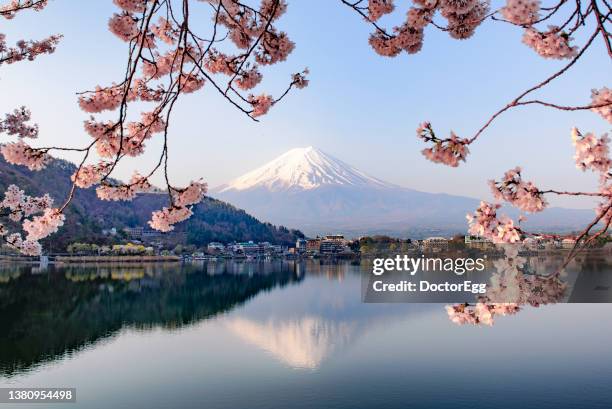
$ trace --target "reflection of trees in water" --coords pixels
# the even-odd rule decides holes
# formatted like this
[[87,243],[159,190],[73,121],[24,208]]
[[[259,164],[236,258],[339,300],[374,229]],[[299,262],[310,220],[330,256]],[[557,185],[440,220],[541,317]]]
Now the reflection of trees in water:
[[[50,270],[48,274],[19,274],[0,285],[0,374],[10,376],[28,369],[40,363],[52,360],[104,338],[111,336],[124,327],[143,329],[154,327],[175,328],[193,323],[231,309],[262,291],[300,280],[292,264],[283,263],[263,268],[261,273],[252,274],[217,272],[211,274],[206,265],[156,265],[68,267]],[[243,271],[238,267],[230,267],[231,271]]]

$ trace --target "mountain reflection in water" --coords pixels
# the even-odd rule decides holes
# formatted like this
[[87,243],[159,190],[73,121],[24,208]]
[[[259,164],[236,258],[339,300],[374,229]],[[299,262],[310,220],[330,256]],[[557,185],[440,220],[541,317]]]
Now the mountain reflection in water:
[[[42,364],[59,361],[103,340],[112,338],[125,328],[147,331],[159,328],[170,331],[213,318],[230,334],[262,351],[288,367],[316,369],[333,356],[348,352],[352,345],[367,334],[396,322],[413,319],[429,314],[446,315],[441,304],[364,304],[361,299],[361,273],[369,268],[369,264],[327,263],[312,260],[296,262],[279,260],[270,262],[198,262],[182,264],[52,266],[44,270],[30,266],[2,265],[0,270],[0,377],[10,378],[34,370]],[[572,267],[596,270],[609,269],[609,265],[598,260],[583,260]],[[533,259],[529,266],[547,269],[547,261]]]

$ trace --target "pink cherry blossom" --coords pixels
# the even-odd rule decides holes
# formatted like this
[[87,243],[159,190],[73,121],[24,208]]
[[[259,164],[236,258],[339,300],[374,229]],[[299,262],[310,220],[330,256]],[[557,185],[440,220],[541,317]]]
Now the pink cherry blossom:
[[0,151],[7,162],[16,165],[22,165],[26,166],[31,170],[40,170],[45,167],[50,158],[46,152],[32,148],[21,140],[1,145]]
[[142,176],[136,172],[132,177],[129,184],[119,185],[106,185],[99,186],[96,190],[97,195],[101,200],[116,201],[130,201],[140,192],[145,192],[150,190],[151,186],[147,178]]
[[529,25],[535,23],[539,18],[540,4],[540,0],[507,0],[506,6],[501,9],[502,15],[509,21],[515,24],[522,25]]
[[495,243],[514,243],[521,241],[521,231],[515,226],[513,221],[505,216],[497,217],[497,211],[501,206],[498,204],[492,204],[482,201],[479,207],[474,214],[469,214],[466,216],[469,224],[469,232],[470,234],[486,238],[491,240]]
[[119,7],[128,12],[143,12],[146,7],[147,0],[113,0],[114,3]]
[[274,104],[274,100],[270,95],[263,94],[259,96],[252,96],[254,95],[249,96],[249,102],[253,107],[253,111],[251,114],[252,117],[256,117],[264,115],[269,111],[270,107]]
[[4,120],[0,120],[0,133],[5,132],[8,136],[16,135],[21,138],[37,138],[39,129],[37,124],[31,125],[25,123],[31,120],[31,113],[26,107],[22,106],[22,107],[13,111],[13,113],[7,113]]
[[38,241],[56,232],[64,224],[65,216],[56,209],[49,208],[44,211],[43,215],[33,217],[32,220],[26,220],[23,224],[23,230],[28,233],[26,239],[30,241]]
[[444,14],[452,14],[463,15],[470,12],[477,4],[479,0],[440,0],[440,7]]
[[111,169],[112,163],[106,162],[101,162],[97,164],[87,165],[81,167],[71,176],[71,180],[74,182],[77,187],[84,188],[88,188],[101,182],[104,175]]
[[263,34],[262,42],[255,55],[255,60],[262,65],[272,65],[285,60],[295,47],[295,44],[290,40],[285,32],[277,33],[272,27]]
[[162,16],[160,16],[156,25],[151,25],[151,30],[155,36],[165,43],[169,45],[174,45],[178,37],[176,32],[173,26],[167,19]]
[[606,133],[598,139],[592,132],[583,136],[577,128],[573,128],[572,133],[572,140],[575,147],[576,153],[574,157],[577,168],[584,171],[589,169],[595,172],[600,172],[605,174],[610,171],[611,161],[609,157],[609,139]]
[[61,35],[53,35],[41,40],[32,40],[28,41],[24,40],[19,40],[14,47],[8,47],[6,43],[6,38],[4,34],[0,33],[0,66],[3,64],[13,64],[24,60],[31,61],[35,59],[40,55],[45,54],[51,54],[55,51],[58,44],[62,37]]
[[120,105],[124,97],[124,89],[114,84],[110,87],[104,88],[97,86],[94,92],[79,97],[78,103],[82,110],[89,113],[97,113],[106,110],[114,110]]
[[368,0],[368,14],[371,21],[376,21],[382,16],[393,12],[394,8],[393,0]]
[[257,66],[254,66],[249,69],[241,72],[234,81],[239,88],[243,90],[249,90],[253,88],[259,84],[263,78],[262,74],[258,71]]
[[41,254],[42,250],[42,246],[37,241],[27,240],[23,240],[19,233],[15,233],[8,236],[5,240],[8,245],[14,248],[22,253],[22,254],[30,256],[37,256]]
[[553,26],[549,26],[549,31],[545,32],[540,32],[529,26],[525,31],[523,38],[523,43],[524,43],[533,49],[541,56],[545,58],[560,59],[569,59],[574,57],[577,53],[577,48],[569,45],[571,38],[565,32],[559,32],[558,27]]
[[35,11],[39,11],[46,7],[49,2],[46,0],[11,0],[9,3],[3,6],[0,6],[0,16],[10,20],[15,17],[16,13],[22,10],[31,9]]
[[171,192],[172,192],[173,201],[174,205],[179,207],[183,207],[199,203],[203,198],[207,190],[207,185],[208,184],[196,181],[192,181],[188,187],[182,189],[172,188]]
[[196,91],[202,88],[205,83],[204,79],[195,74],[180,74],[180,82],[181,92],[186,93],[191,93]]
[[413,7],[409,9],[407,16],[407,25],[414,29],[421,29],[427,26],[432,20],[435,10],[431,9]]
[[174,225],[187,219],[192,215],[191,209],[184,207],[174,207],[168,208],[164,207],[163,209],[152,213],[152,219],[148,222],[151,228],[164,232],[168,232],[174,230]]
[[118,37],[124,41],[129,41],[135,38],[139,35],[139,31],[137,23],[137,19],[129,13],[126,12],[121,14],[114,14],[109,20],[109,30]]
[[461,139],[452,131],[449,139],[440,139],[436,136],[430,123],[424,121],[417,129],[417,137],[423,140],[434,144],[433,148],[427,148],[422,151],[423,155],[434,163],[441,163],[453,167],[457,167],[460,161],[464,161],[469,153],[467,146],[470,142],[466,139]]
[[542,211],[548,204],[544,197],[542,192],[531,182],[525,182],[521,176],[521,168],[517,167],[506,172],[503,179],[498,182],[491,180],[489,184],[495,198],[499,200],[503,200],[508,202],[524,211],[533,213]]
[[[448,33],[452,38],[461,40],[469,38],[473,35],[477,27],[483,22],[489,11],[489,3],[486,1],[473,1],[465,0],[448,2],[446,7],[442,6],[440,10],[442,16],[448,20]],[[451,7],[452,2],[456,5]]]
[[302,89],[308,86],[309,82],[308,78],[307,80],[307,75],[311,73],[310,72],[308,68],[306,68],[300,73],[296,73],[292,75],[292,83],[296,88],[301,89]]

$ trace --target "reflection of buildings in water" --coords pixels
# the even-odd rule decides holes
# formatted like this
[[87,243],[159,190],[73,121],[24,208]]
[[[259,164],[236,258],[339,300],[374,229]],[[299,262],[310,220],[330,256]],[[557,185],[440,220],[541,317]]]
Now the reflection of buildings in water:
[[328,357],[336,350],[344,347],[354,338],[358,325],[354,322],[337,322],[312,316],[306,316],[285,321],[271,320],[260,322],[239,317],[228,320],[224,323],[230,330],[244,340],[266,351],[291,367],[313,369],[317,368],[324,359]]
[[324,275],[331,280],[343,281],[345,277],[349,272],[350,268],[350,263],[343,261],[339,262],[335,261],[315,260],[308,260],[301,263],[301,268],[310,275]]

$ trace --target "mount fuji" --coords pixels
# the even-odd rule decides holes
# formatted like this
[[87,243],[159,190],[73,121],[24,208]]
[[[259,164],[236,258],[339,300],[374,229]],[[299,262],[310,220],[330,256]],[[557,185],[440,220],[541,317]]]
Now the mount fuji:
[[[466,214],[474,211],[479,205],[479,199],[445,194],[426,193],[385,182],[369,175],[314,147],[292,149],[266,164],[228,183],[211,190],[211,195],[243,209],[263,220],[300,229],[310,235],[330,233],[343,233],[349,236],[357,236],[365,234],[387,234],[400,236],[420,237],[435,234],[448,235],[466,232]],[[528,227],[551,231],[566,231],[575,229],[589,222],[592,211],[552,208],[540,214],[531,216]],[[512,209],[505,209],[511,217],[518,213]]]

